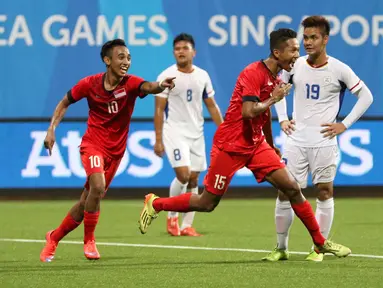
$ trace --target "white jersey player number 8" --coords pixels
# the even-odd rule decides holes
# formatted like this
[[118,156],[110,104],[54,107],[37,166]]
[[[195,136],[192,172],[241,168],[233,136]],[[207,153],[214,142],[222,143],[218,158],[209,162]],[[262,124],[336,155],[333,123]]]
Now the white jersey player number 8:
[[187,101],[190,102],[192,101],[192,94],[193,94],[191,89],[188,89],[187,92]]

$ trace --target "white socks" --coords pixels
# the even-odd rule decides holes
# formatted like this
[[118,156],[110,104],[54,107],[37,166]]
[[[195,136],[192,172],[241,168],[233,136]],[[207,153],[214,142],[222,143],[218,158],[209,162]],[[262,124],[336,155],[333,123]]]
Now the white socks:
[[275,220],[277,236],[277,247],[278,249],[287,250],[288,248],[288,238],[289,230],[293,222],[294,216],[294,212],[289,201],[281,201],[277,198],[276,202],[275,215]]
[[316,213],[315,215],[320,228],[320,231],[326,239],[328,238],[332,224],[334,216],[334,202],[333,198],[331,198],[324,201],[316,200],[317,205],[316,208]]
[[[182,194],[186,192],[186,190],[188,183],[184,184],[183,184],[175,177],[170,186],[170,197],[177,196]],[[178,216],[178,212],[174,212],[170,211],[168,213],[168,217],[171,218],[176,217]]]
[[[181,228],[181,231],[186,228],[191,227],[194,219],[195,213],[194,211],[191,212],[183,213],[183,220]],[[191,190],[189,191],[194,194],[198,194],[198,187],[197,187],[189,189]]]
[[[277,198],[276,202],[275,215],[275,220],[277,236],[277,245],[278,249],[288,250],[288,242],[289,230],[293,222],[294,216],[293,210],[289,201],[281,201]],[[319,225],[321,232],[326,239],[328,238],[332,224],[334,216],[334,202],[333,197],[329,199],[324,201],[316,200],[317,205],[316,208],[316,219]]]

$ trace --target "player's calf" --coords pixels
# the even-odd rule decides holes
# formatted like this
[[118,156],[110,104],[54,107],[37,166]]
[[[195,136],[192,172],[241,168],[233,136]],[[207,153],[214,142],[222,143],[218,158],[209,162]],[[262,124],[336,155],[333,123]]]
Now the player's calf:
[[221,198],[222,197],[208,192],[205,188],[202,193],[203,194],[197,195],[199,194],[193,194],[190,199],[189,205],[191,210],[189,211],[208,212],[212,212],[216,208],[220,201]]
[[86,189],[84,189],[82,193],[79,201],[70,209],[69,213],[73,218],[74,220],[78,222],[82,222],[83,221],[85,205],[86,199],[89,193],[90,192]]
[[99,209],[100,202],[104,193],[105,193],[105,185],[101,184],[97,185],[95,185],[90,187],[90,190],[87,198],[85,202],[84,209],[86,211],[98,211]]

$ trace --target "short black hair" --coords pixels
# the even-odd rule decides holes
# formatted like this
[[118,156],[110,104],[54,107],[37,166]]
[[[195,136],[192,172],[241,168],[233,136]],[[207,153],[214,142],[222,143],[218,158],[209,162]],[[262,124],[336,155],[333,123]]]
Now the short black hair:
[[282,44],[286,41],[290,39],[295,38],[297,37],[297,33],[294,30],[286,28],[280,28],[282,29],[275,30],[270,33],[270,51],[273,56],[273,50],[276,49],[281,49]]
[[101,49],[100,55],[103,62],[104,62],[104,57],[106,56],[110,57],[110,53],[114,47],[118,46],[122,46],[127,47],[124,40],[122,39],[113,39],[115,40],[106,41],[108,42],[104,43]]
[[326,18],[322,16],[314,15],[315,16],[310,16],[304,19],[301,24],[302,24],[303,27],[306,28],[316,27],[321,29],[322,33],[323,36],[327,35],[328,36],[330,32],[330,26],[329,22]]
[[173,47],[175,47],[176,43],[182,41],[184,41],[189,42],[192,46],[194,50],[195,47],[195,42],[193,36],[189,34],[185,33],[181,33],[174,38],[173,43]]

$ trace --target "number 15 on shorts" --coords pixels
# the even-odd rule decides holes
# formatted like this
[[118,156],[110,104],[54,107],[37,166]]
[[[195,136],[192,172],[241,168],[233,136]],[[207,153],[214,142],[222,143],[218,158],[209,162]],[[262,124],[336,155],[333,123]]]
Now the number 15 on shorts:
[[224,189],[226,182],[226,176],[221,176],[223,175],[216,174],[215,176],[216,178],[214,186],[215,189],[222,190]]

